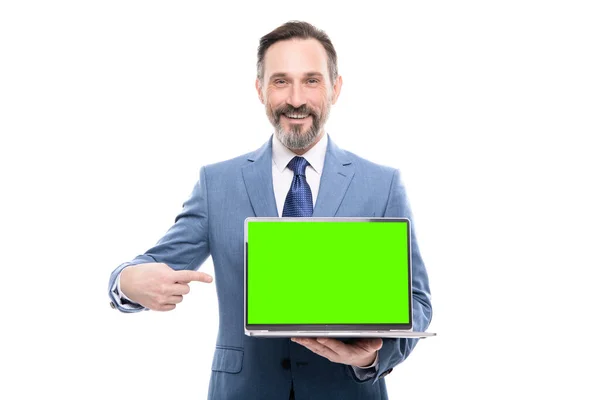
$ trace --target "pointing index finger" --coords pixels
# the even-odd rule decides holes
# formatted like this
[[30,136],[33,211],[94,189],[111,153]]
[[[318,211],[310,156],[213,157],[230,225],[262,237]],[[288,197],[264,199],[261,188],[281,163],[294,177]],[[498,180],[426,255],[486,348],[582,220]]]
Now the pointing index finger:
[[203,272],[188,270],[182,270],[178,271],[174,271],[174,278],[176,282],[184,283],[188,283],[192,281],[196,281],[200,282],[211,283],[213,280],[212,276]]

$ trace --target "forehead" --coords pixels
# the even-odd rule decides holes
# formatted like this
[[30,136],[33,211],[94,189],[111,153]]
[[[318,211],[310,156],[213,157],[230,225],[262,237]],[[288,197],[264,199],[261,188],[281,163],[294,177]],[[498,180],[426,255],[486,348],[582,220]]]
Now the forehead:
[[265,78],[268,79],[274,73],[283,73],[300,76],[308,72],[320,72],[327,77],[327,54],[320,42],[315,39],[292,39],[277,42],[268,48],[264,58],[265,72]]

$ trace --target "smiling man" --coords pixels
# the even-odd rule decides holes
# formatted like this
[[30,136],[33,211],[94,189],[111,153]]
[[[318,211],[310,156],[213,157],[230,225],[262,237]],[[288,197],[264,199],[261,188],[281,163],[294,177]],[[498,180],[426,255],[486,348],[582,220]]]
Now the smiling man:
[[[109,291],[112,307],[124,312],[148,310],[172,311],[189,291],[190,281],[212,282],[212,277],[197,270],[210,254],[213,258],[219,304],[219,331],[213,360],[209,399],[388,399],[384,377],[398,364],[408,358],[418,339],[362,339],[347,343],[334,339],[259,339],[244,335],[243,304],[243,224],[246,217],[332,217],[411,217],[406,195],[397,170],[372,163],[336,146],[326,133],[324,128],[332,105],[336,103],[342,89],[342,78],[338,74],[336,52],[328,36],[308,23],[293,21],[283,25],[261,38],[258,53],[256,88],[258,96],[274,129],[274,134],[260,149],[234,159],[201,168],[199,180],[172,227],[156,245],[138,257],[117,267],[110,276]],[[428,278],[413,234],[412,240],[413,328],[425,332],[432,315]],[[293,238],[303,251],[310,251],[311,238]],[[360,300],[378,307],[378,298],[366,298]]]

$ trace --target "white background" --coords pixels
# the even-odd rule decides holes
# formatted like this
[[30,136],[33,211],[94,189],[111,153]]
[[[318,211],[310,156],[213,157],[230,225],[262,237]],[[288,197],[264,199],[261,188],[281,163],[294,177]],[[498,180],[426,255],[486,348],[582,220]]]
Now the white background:
[[[596,1],[436,1],[324,5],[314,1],[202,4],[194,1],[3,1],[0,6],[0,223],[2,267],[0,351],[2,399],[62,398],[67,399],[205,399],[218,322],[215,286],[197,283],[175,312],[126,315],[110,309],[106,286],[111,270],[152,246],[170,226],[192,188],[202,165],[227,159],[258,148],[273,132],[253,89],[258,38],[290,19],[306,20],[327,31],[336,47],[344,86],[326,129],[337,144],[369,159],[401,169],[414,212],[417,233],[431,281],[434,315],[430,329],[440,336],[420,342],[413,354],[386,379],[391,399],[597,398],[599,310],[599,211],[600,16]],[[210,258],[201,269],[212,272]]]

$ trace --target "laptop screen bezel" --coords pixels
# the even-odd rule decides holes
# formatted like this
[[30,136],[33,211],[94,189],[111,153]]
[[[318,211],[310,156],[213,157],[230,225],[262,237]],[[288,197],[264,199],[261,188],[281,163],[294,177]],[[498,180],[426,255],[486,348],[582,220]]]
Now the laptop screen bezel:
[[[250,217],[245,219],[244,224],[244,321],[246,331],[279,331],[283,332],[288,331],[331,331],[378,330],[411,330],[413,323],[412,308],[413,310],[412,281],[412,256],[411,233],[411,224],[409,218],[393,218],[389,217],[371,218],[347,217],[311,217],[289,218],[267,217]],[[306,221],[319,222],[405,222],[407,226],[408,285],[409,323],[389,324],[364,323],[358,324],[248,324],[248,317],[248,224],[250,222],[308,222]],[[373,299],[373,307],[377,307],[377,303]]]

